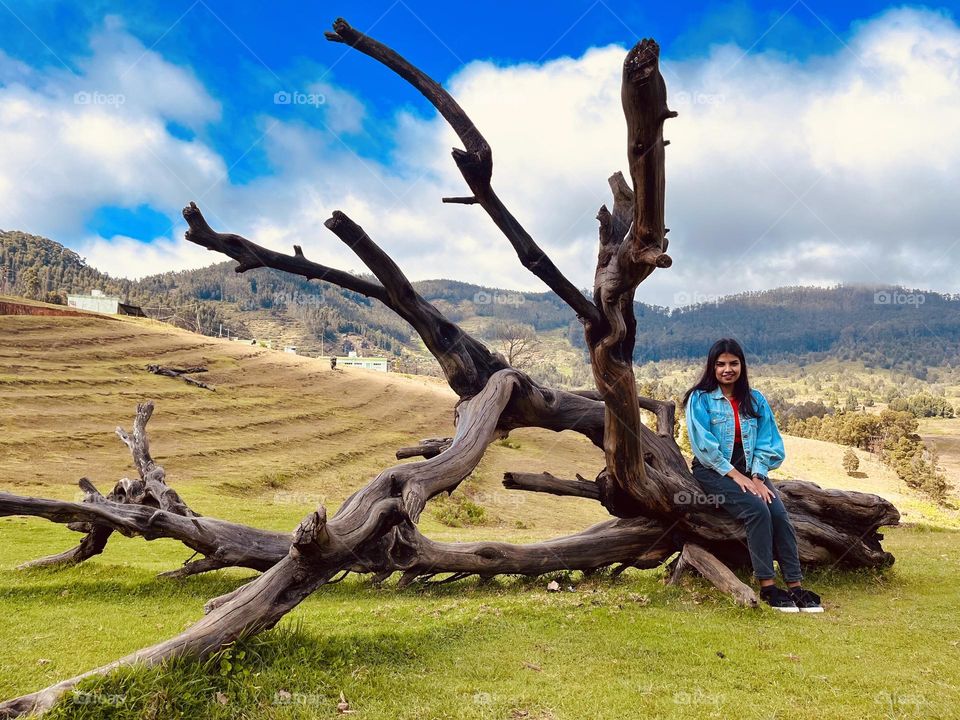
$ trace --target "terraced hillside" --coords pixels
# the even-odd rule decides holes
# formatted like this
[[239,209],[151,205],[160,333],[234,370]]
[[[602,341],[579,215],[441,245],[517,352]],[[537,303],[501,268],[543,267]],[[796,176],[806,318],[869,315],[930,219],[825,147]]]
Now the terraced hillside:
[[[331,370],[328,363],[185,332],[145,319],[90,316],[74,318],[0,316],[0,332],[6,341],[0,349],[0,486],[17,493],[69,497],[76,493],[76,480],[87,475],[103,490],[133,471],[126,450],[112,432],[117,425],[129,426],[137,402],[152,398],[158,406],[149,427],[154,455],[166,468],[171,482],[197,512],[282,529],[291,528],[320,501],[332,508],[385,467],[395,463],[394,450],[428,436],[452,434],[455,394],[435,379],[350,369]],[[572,499],[527,497],[506,492],[500,483],[505,470],[549,471],[570,476],[577,471],[591,476],[602,463],[602,454],[580,436],[527,429],[493,448],[464,489],[486,508],[488,523],[516,530],[517,521],[544,533],[587,524],[606,515],[594,503]],[[203,379],[217,389],[212,392],[145,371],[147,363],[208,366]]]

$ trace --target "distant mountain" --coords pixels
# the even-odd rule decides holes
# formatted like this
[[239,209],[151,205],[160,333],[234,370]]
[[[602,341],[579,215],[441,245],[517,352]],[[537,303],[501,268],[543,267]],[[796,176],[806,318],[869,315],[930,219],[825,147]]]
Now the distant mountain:
[[736,337],[751,356],[764,361],[819,359],[830,356],[843,360],[860,360],[870,366],[905,369],[921,377],[926,366],[957,366],[960,362],[960,296],[896,287],[874,287],[850,285],[827,288],[791,287],[728,296],[715,303],[701,304],[672,311],[645,308],[639,326],[636,359],[642,361],[672,358],[702,358],[711,341],[723,336]]
[[[378,302],[327,283],[310,282],[264,268],[237,275],[231,260],[195,270],[159,274],[136,281],[112,278],[87,265],[79,255],[54,241],[20,232],[0,232],[0,291],[64,303],[66,293],[99,289],[144,307],[149,315],[211,335],[226,334],[268,339],[297,346],[305,353],[342,352],[353,349],[395,355],[425,353],[410,327]],[[894,287],[845,286],[826,287],[790,287],[727,296],[715,302],[674,309],[637,303],[638,336],[635,359],[639,362],[673,359],[701,360],[710,344],[721,336],[735,336],[754,360],[806,362],[826,358],[861,360],[870,366],[904,369],[921,378],[927,366],[960,365],[960,296]],[[584,348],[582,331],[570,309],[552,293],[518,292],[447,280],[431,280],[414,283],[418,291],[452,320],[483,336],[494,322],[527,325],[541,333],[560,333],[575,348]]]

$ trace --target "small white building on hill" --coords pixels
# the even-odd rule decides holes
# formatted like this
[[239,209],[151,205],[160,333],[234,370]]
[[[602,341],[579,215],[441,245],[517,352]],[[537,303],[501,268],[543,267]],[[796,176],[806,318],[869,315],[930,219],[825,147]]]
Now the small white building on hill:
[[346,367],[366,369],[381,372],[389,372],[389,359],[381,357],[358,357],[352,352],[348,357],[336,356],[334,359],[329,356],[321,356],[317,359],[325,360],[336,359],[336,368],[342,368]]
[[98,289],[93,289],[89,295],[73,294],[67,294],[67,306],[77,309],[115,315],[128,315],[144,317],[144,312],[140,307],[123,303],[119,297],[108,296]]
[[348,357],[337,359],[337,367],[353,367],[384,372],[388,372],[388,361],[386,358],[374,357]]

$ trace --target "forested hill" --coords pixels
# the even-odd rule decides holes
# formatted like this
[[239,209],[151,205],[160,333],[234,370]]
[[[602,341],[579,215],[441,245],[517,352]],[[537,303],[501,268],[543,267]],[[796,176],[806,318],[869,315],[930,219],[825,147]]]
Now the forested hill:
[[[238,275],[230,261],[195,270],[155,275],[136,281],[112,278],[87,265],[79,255],[53,241],[24,233],[0,231],[0,292],[65,303],[66,292],[87,292],[95,287],[147,308],[149,314],[210,335],[223,331],[246,337],[267,338],[299,346],[305,352],[319,352],[321,335],[328,353],[357,348],[390,354],[418,351],[418,342],[407,325],[375,301],[324,283],[309,282],[263,268]],[[800,361],[825,357],[862,360],[873,366],[902,368],[921,376],[925,367],[960,364],[960,296],[888,287],[839,286],[830,288],[792,287],[736,295],[676,310],[637,303],[638,337],[636,356],[638,362],[665,359],[701,359],[712,342],[722,336],[737,337],[754,359]],[[449,317],[481,335],[496,321],[530,327],[540,333],[558,331],[575,346],[583,347],[582,332],[571,311],[552,293],[523,293],[446,280],[415,282],[417,290]]]
[[134,304],[152,308],[155,315],[187,329],[208,331],[219,326],[224,317],[216,306],[198,301],[189,288],[168,287],[165,291],[160,291],[156,283],[113,278],[88,265],[77,253],[49,239],[16,231],[0,231],[0,293],[19,296],[65,305],[67,293],[88,293],[95,288]]
[[[399,355],[405,350],[417,351],[419,343],[409,326],[377,301],[327,283],[307,281],[287,274],[261,268],[237,275],[233,260],[194,270],[158,274],[136,281],[112,278],[90,266],[78,254],[49,239],[15,231],[0,231],[0,292],[64,304],[68,293],[88,293],[95,288],[145,308],[149,316],[169,321],[181,327],[209,334],[227,333],[246,338],[268,339],[297,346],[306,353],[337,352],[353,349]],[[525,295],[452,281],[441,280],[415,283],[418,289],[454,321],[508,319],[544,330],[567,326],[574,316],[552,293]]]
[[728,296],[716,302],[679,309],[670,313],[646,308],[638,321],[641,328],[636,357],[638,361],[702,357],[711,341],[722,336],[737,337],[752,356],[765,360],[791,360],[828,355],[840,359],[859,359],[872,366],[907,369],[921,375],[923,366],[960,365],[960,295],[946,295],[927,291],[888,287],[838,286],[833,288],[791,287]]

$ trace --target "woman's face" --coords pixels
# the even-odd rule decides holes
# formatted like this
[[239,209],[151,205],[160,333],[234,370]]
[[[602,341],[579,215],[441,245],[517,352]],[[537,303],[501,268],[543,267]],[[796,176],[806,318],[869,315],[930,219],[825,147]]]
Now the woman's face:
[[739,377],[741,372],[741,363],[737,356],[730,353],[721,353],[717,359],[715,366],[715,372],[717,381],[722,385],[731,385],[735,383]]

